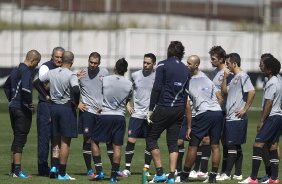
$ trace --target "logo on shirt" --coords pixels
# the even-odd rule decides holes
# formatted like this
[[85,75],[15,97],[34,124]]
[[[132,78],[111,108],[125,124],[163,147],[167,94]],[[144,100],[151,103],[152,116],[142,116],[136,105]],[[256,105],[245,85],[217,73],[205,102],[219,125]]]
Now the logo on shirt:
[[182,86],[182,83],[180,82],[174,82],[174,85],[177,86]]
[[235,79],[234,77],[233,84],[237,84],[239,80],[240,79],[236,77]]
[[84,130],[85,133],[88,133],[89,132],[89,128],[87,126]]
[[104,76],[102,75],[100,75],[99,78],[100,81],[102,81]]
[[223,80],[224,75],[220,75],[218,79],[219,82],[222,82]]

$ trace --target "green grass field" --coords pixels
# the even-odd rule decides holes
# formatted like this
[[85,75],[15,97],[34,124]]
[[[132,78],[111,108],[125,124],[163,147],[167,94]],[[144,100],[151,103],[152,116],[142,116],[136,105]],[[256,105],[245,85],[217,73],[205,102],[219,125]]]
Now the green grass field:
[[[36,114],[34,115],[33,122],[30,134],[28,136],[28,140],[23,155],[22,167],[25,171],[33,176],[33,178],[24,180],[25,179],[12,178],[8,176],[10,168],[10,147],[12,139],[12,131],[10,125],[9,115],[7,111],[7,104],[5,103],[0,104],[0,170],[0,184],[11,183],[39,183],[44,184],[51,183],[66,183],[55,180],[50,180],[49,178],[37,176],[37,153]],[[89,180],[89,178],[85,176],[86,170],[82,155],[82,137],[72,140],[69,161],[67,167],[67,171],[71,176],[76,178],[76,181],[68,181],[68,183],[87,183],[94,182]],[[244,178],[250,174],[251,170],[252,145],[256,134],[256,127],[261,113],[258,111],[252,111],[248,113],[249,115],[249,120],[247,144],[243,146],[244,157],[243,166],[243,174]],[[136,150],[132,165],[132,176],[128,178],[121,178],[120,183],[141,183],[141,175],[144,161],[143,154],[145,145],[144,140],[139,140],[136,145]],[[168,171],[168,158],[167,149],[164,136],[165,136],[165,132],[159,142],[162,153],[163,164],[165,171]],[[104,170],[107,176],[107,179],[110,173],[110,164],[105,149],[105,145],[101,144]],[[260,107],[261,101],[261,93],[259,90],[256,95],[253,107]],[[260,177],[264,175],[264,166],[262,162],[259,174]],[[124,155],[122,159],[121,169],[124,169]],[[94,183],[108,183],[109,180],[104,180]],[[4,98],[3,90],[0,90],[0,97]],[[235,181],[229,181],[225,183],[238,183]],[[154,173],[154,166],[151,167],[151,172]],[[126,142],[127,136],[125,136],[125,144]],[[192,183],[202,183],[196,181]],[[281,164],[280,166],[280,174],[281,172]],[[34,99],[38,99],[35,96]],[[185,146],[187,147],[187,142]],[[125,146],[123,148],[124,151]]]

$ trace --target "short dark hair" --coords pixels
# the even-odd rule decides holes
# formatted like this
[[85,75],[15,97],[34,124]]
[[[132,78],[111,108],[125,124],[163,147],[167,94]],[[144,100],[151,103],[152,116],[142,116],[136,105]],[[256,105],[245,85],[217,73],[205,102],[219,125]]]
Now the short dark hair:
[[92,52],[89,56],[89,61],[91,57],[95,58],[99,59],[98,60],[100,64],[101,56],[98,52]]
[[220,46],[214,46],[210,49],[209,54],[212,55],[216,55],[218,59],[223,59],[223,63],[225,62],[226,54],[225,50]]
[[74,54],[70,51],[64,51],[62,57],[62,63],[65,63],[72,64],[74,59]]
[[274,56],[270,53],[265,53],[261,55],[261,59],[263,60],[269,58],[273,58]]
[[115,65],[116,72],[120,75],[124,75],[125,72],[127,72],[128,62],[124,59],[126,58],[122,58],[118,60]]
[[148,53],[144,55],[144,59],[146,57],[150,58],[153,62],[154,64],[156,61],[156,56],[152,53]]
[[180,41],[171,41],[170,45],[168,46],[167,53],[167,58],[169,58],[173,56],[177,57],[180,60],[182,60],[183,57],[185,52],[185,48],[184,47]]
[[55,47],[52,52],[52,57],[56,51],[59,51],[64,52],[66,50],[64,48],[59,46],[60,47]]
[[236,63],[239,68],[241,65],[241,59],[239,54],[237,53],[231,53],[227,55],[226,58],[227,60],[229,58],[231,63]]
[[272,74],[272,75],[276,75],[279,74],[281,67],[281,63],[274,57],[269,57],[262,61],[264,64],[265,69],[270,70]]

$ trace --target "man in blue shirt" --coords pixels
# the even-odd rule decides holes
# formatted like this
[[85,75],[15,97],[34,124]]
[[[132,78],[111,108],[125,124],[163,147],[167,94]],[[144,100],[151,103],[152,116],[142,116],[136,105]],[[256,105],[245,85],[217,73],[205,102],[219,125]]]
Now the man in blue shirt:
[[34,111],[34,106],[32,102],[32,70],[37,66],[41,59],[41,56],[39,52],[35,50],[30,50],[27,54],[24,62],[19,64],[19,66],[12,71],[10,76],[7,80],[4,85],[4,90],[7,97],[9,101],[9,110],[12,128],[14,137],[11,148],[11,170],[10,175],[13,177],[26,178],[31,177],[21,170],[21,164],[22,152],[27,140],[27,136],[30,130],[32,119],[32,114]]
[[[155,80],[151,94],[150,100],[149,111],[147,116],[148,122],[152,124],[147,136],[146,141],[147,146],[150,151],[155,164],[157,174],[153,179],[154,182],[167,181],[169,183],[174,183],[174,175],[178,154],[178,148],[177,141],[186,106],[187,96],[187,90],[190,77],[190,73],[187,67],[181,61],[184,55],[184,47],[180,41],[172,41],[168,48],[167,55],[167,59],[159,62],[157,66]],[[163,171],[161,160],[160,152],[157,141],[161,134],[165,129],[167,132],[167,139],[166,137],[170,158],[170,172],[167,178]]]

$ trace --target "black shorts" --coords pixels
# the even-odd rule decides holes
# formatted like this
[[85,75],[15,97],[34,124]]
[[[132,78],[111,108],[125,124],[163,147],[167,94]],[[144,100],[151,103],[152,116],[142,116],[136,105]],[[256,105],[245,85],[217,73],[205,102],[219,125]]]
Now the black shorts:
[[78,126],[78,130],[79,134],[82,134],[86,136],[90,136],[91,137],[93,131],[93,127],[94,127],[97,121],[97,116],[96,114],[85,111],[86,112],[79,111],[79,117]]
[[21,134],[27,135],[29,132],[31,127],[32,117],[32,112],[28,110],[17,108],[10,107],[9,110],[11,122],[11,125],[13,132],[14,135]]
[[129,121],[128,133],[128,137],[135,138],[146,138],[147,136],[147,134],[149,126],[146,119],[142,119],[131,117]]

